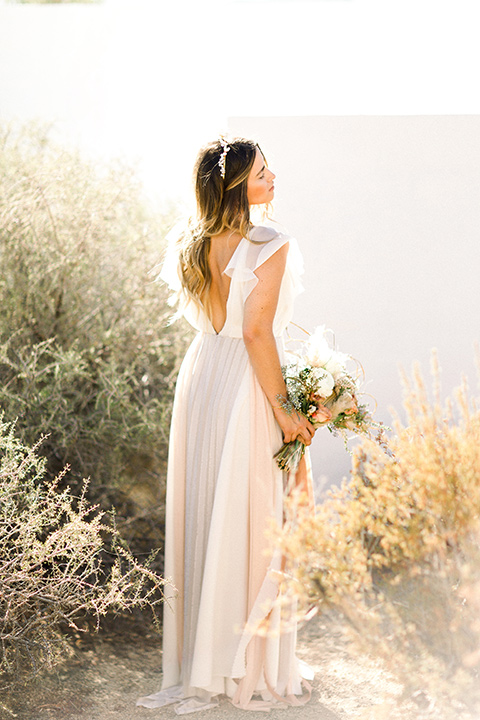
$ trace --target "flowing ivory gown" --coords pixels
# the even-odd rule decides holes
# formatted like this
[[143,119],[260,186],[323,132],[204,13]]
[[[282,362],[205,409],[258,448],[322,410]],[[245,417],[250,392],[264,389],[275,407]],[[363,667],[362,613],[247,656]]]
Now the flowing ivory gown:
[[[183,714],[215,706],[214,696],[225,693],[240,709],[267,710],[275,703],[303,704],[309,697],[307,678],[312,679],[311,670],[295,658],[296,625],[281,625],[275,570],[281,570],[281,557],[271,551],[265,532],[272,517],[282,524],[284,475],[272,457],[282,444],[282,433],[251,366],[242,335],[243,310],[246,299],[258,281],[254,271],[286,243],[290,245],[273,327],[282,360],[283,352],[282,335],[292,316],[294,298],[301,290],[302,259],[294,239],[269,227],[259,226],[252,231],[250,240],[242,238],[224,272],[231,277],[225,324],[217,335],[206,314],[189,303],[183,313],[198,332],[184,359],[177,382],[171,430],[167,481],[165,578],[172,579],[178,593],[169,588],[164,608],[163,651],[163,690],[136,702],[147,707],[158,707],[177,701],[176,713]],[[161,277],[175,290],[180,289],[173,252],[168,254]],[[261,626],[269,630],[265,636],[255,632]],[[308,692],[302,697],[302,683]]]

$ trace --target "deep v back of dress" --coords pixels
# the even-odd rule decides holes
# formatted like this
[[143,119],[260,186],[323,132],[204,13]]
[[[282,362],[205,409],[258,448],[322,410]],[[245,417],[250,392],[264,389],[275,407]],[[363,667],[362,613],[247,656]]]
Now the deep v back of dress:
[[231,262],[233,256],[243,238],[238,232],[227,231],[210,239],[209,263],[210,271],[212,276],[208,296],[204,301],[204,305],[215,333],[219,335],[226,323],[228,300],[230,291],[231,279],[225,271]]
[[167,283],[173,292],[180,294],[179,313],[198,331],[216,336],[242,338],[244,303],[258,281],[256,270],[274,254],[284,243],[289,243],[289,249],[286,270],[281,286],[273,328],[275,337],[281,336],[292,317],[293,309],[293,299],[303,288],[299,277],[303,271],[303,261],[294,238],[269,226],[256,226],[251,230],[249,238],[241,238],[231,255],[227,267],[221,273],[231,279],[227,297],[223,301],[223,313],[219,320],[215,319],[215,328],[208,314],[202,306],[191,301],[187,295],[183,294],[177,270],[178,258],[176,247],[177,238],[182,231],[182,226],[178,225],[172,229],[168,239],[168,248],[160,278]]

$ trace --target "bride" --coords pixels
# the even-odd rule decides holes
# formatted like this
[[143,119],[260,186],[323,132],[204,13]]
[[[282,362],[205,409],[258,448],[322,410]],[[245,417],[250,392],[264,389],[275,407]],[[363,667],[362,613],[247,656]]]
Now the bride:
[[[289,410],[281,367],[283,354],[282,335],[291,318],[294,298],[301,288],[302,261],[294,239],[271,227],[251,225],[250,207],[269,203],[274,198],[274,176],[257,144],[245,139],[226,140],[222,138],[201,149],[195,167],[197,216],[171,238],[161,277],[171,287],[182,313],[198,332],[187,353],[178,376],[171,428],[167,484],[165,575],[174,585],[165,599],[163,639],[163,690],[140,700],[136,704],[155,708],[175,701],[178,715],[214,706],[216,696],[227,695],[237,708],[267,711],[275,702],[297,705],[310,699],[307,669],[295,657],[296,627],[282,622],[276,578],[282,561],[265,535],[272,518],[282,524],[285,477],[272,458],[283,442],[297,438],[309,446],[315,429],[306,419]],[[303,462],[293,482],[309,488],[310,478]]]

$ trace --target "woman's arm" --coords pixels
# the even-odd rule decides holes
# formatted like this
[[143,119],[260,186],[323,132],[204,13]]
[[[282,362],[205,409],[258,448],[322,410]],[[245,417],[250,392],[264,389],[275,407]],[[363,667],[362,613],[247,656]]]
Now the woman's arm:
[[285,443],[297,438],[307,445],[310,445],[315,429],[307,419],[295,412],[288,414],[280,405],[279,396],[286,397],[287,390],[283,377],[276,343],[273,333],[273,326],[288,250],[287,242],[254,272],[259,281],[246,300],[244,310],[243,337],[252,366],[261,386],[274,410],[274,415],[282,430]]

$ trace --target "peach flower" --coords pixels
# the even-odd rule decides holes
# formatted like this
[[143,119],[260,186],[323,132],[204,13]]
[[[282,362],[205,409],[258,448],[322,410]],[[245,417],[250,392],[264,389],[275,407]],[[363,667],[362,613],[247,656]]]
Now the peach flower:
[[330,410],[321,404],[312,415],[311,420],[316,423],[329,423],[332,419],[332,414]]

